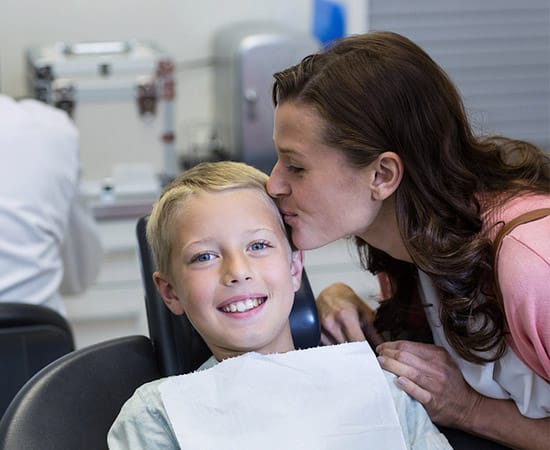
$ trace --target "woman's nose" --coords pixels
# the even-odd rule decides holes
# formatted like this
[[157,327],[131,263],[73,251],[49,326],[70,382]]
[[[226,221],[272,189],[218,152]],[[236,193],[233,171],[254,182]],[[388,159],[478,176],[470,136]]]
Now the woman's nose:
[[242,256],[235,256],[227,258],[224,266],[223,283],[226,285],[233,285],[233,284],[253,279],[253,272],[251,268],[250,263],[244,255]]
[[278,160],[271,172],[270,176],[267,182],[266,188],[270,196],[274,198],[285,196],[289,194],[290,190],[288,186],[281,174],[280,167],[280,163]]

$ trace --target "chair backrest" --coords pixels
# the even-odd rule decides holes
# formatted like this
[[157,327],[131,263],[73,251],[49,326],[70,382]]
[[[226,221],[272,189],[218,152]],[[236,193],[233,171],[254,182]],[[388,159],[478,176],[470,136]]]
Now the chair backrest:
[[107,341],[77,350],[58,359],[44,368],[28,381],[15,397],[0,422],[0,450],[54,450],[65,449],[96,450],[107,449],[107,434],[121,407],[138,386],[160,377],[151,343],[148,338],[141,336],[130,336]]
[[2,361],[2,374],[0,378],[0,418],[13,398],[20,389],[32,376],[49,363],[74,350],[74,341],[72,331],[66,319],[56,311],[43,306],[21,303],[8,303],[0,302],[0,361]]
[[[145,299],[149,332],[158,361],[159,367],[163,376],[187,373],[196,369],[212,354],[198,333],[193,327],[185,315],[179,316],[172,314],[164,304],[154,284],[152,275],[156,269],[154,259],[149,245],[146,238],[146,225],[148,217],[144,216],[138,220],[136,229]],[[289,317],[295,346],[299,348],[307,348],[319,345],[320,339],[320,328],[314,296],[304,270],[300,289],[296,294],[293,308]]]

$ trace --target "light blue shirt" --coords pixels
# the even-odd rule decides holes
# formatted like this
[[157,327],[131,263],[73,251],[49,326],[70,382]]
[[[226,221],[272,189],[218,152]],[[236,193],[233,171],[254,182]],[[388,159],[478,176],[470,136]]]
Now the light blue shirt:
[[[159,387],[166,379],[159,379],[141,386],[125,404],[110,430],[108,437],[109,450],[163,449],[179,450],[180,448],[169,420],[160,394]],[[415,400],[395,385],[396,376],[383,370],[390,389],[407,447],[412,450],[441,450],[452,449],[448,442],[431,421],[422,404]],[[212,357],[201,366],[199,370],[205,370],[217,364],[216,359]]]

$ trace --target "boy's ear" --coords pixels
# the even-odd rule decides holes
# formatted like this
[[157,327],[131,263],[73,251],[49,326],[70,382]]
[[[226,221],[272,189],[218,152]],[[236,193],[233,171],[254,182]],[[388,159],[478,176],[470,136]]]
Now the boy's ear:
[[293,287],[295,293],[300,288],[302,276],[302,272],[304,263],[304,252],[301,250],[295,250],[297,251],[292,251],[291,256],[291,272]]
[[394,152],[387,151],[380,154],[374,162],[373,167],[374,172],[371,178],[371,183],[370,187],[373,200],[384,200],[391,196],[397,189],[403,177],[404,167],[401,158]]
[[171,312],[177,315],[183,315],[185,312],[181,303],[174,288],[171,283],[165,275],[160,272],[154,272],[153,277],[154,282],[158,291],[162,298],[165,304]]

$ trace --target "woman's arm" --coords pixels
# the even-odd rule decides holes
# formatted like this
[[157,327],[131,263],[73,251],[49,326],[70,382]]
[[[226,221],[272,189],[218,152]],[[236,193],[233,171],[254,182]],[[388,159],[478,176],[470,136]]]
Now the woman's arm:
[[550,418],[538,419],[531,419],[521,415],[513,401],[509,400],[500,400],[482,396],[473,412],[468,431],[514,448],[529,450],[549,449],[550,437]]
[[321,342],[326,345],[346,342],[367,341],[374,347],[382,343],[383,339],[375,329],[373,324],[375,313],[350,287],[342,283],[335,283],[321,291],[317,299],[317,307],[321,324]]
[[513,401],[492,399],[479,394],[466,383],[459,369],[445,350],[438,346],[407,341],[395,341],[382,344],[377,349],[382,367],[398,376],[398,385],[407,393],[422,403],[433,421],[438,424],[455,428],[493,440],[514,448],[530,450],[547,449],[550,441],[550,418],[540,419],[530,419],[521,415]]

